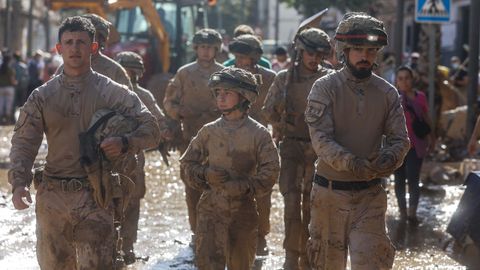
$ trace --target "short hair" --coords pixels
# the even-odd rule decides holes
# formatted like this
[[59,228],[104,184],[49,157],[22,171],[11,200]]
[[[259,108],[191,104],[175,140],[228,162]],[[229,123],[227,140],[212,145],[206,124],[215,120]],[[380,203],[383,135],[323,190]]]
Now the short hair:
[[244,24],[240,24],[242,25],[238,25],[234,30],[234,37],[237,37],[242,35],[247,34],[255,35],[255,33],[252,27],[249,26]]
[[398,67],[395,73],[397,76],[399,72],[402,71],[407,71],[413,79],[414,75],[413,70],[408,66],[404,65],[399,67]]
[[58,38],[58,42],[60,42],[62,37],[63,33],[67,31],[72,32],[87,32],[88,35],[92,41],[94,41],[95,33],[95,28],[89,19],[81,17],[82,16],[72,16],[74,17],[69,17],[64,20],[61,25],[59,29]]

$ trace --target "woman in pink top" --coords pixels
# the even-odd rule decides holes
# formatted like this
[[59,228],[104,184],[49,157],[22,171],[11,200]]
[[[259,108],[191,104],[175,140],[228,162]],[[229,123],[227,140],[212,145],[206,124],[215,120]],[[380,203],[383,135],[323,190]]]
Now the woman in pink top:
[[[402,66],[396,70],[396,86],[402,97],[402,105],[404,110],[409,138],[411,143],[411,147],[401,167],[395,171],[395,192],[400,212],[400,216],[401,220],[407,220],[413,225],[418,225],[418,220],[416,214],[420,194],[419,183],[419,179],[420,171],[423,160],[426,155],[434,146],[435,137],[432,131],[422,138],[415,134],[412,125],[415,118],[422,119],[427,122],[430,127],[432,126],[428,113],[427,99],[424,93],[413,88],[413,72],[408,66]],[[409,202],[408,215],[407,217],[406,190],[406,181],[408,178]]]

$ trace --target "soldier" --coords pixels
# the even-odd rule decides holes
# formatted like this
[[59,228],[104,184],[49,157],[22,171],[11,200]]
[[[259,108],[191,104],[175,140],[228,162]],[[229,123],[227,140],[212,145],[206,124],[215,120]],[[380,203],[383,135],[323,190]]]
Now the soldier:
[[[235,55],[235,67],[244,69],[254,74],[257,78],[259,95],[249,112],[251,117],[265,126],[267,126],[266,118],[262,114],[261,109],[268,91],[275,77],[275,72],[258,65],[257,63],[263,52],[262,45],[258,38],[249,34],[245,34],[237,37],[229,44],[229,50]],[[269,219],[271,204],[271,194],[268,194],[261,198],[256,198],[260,222],[257,249],[257,255],[268,255],[268,250],[265,237],[270,232],[270,224]]]
[[[91,62],[92,69],[97,72],[108,77],[114,81],[123,85],[127,85],[129,89],[133,89],[132,85],[125,69],[111,58],[103,54],[102,52],[105,48],[109,36],[111,23],[110,22],[95,14],[86,14],[81,16],[90,20],[94,26],[96,30],[96,34],[95,39],[99,45],[99,49],[92,55]],[[63,65],[61,65],[56,72],[56,75],[60,74],[63,70]]]
[[255,255],[257,235],[258,217],[254,198],[270,193],[278,175],[279,160],[276,148],[267,129],[248,116],[248,109],[258,96],[256,79],[251,73],[241,69],[229,67],[212,75],[209,84],[216,97],[217,108],[222,112],[221,118],[205,125],[192,140],[180,162],[187,175],[187,181],[191,186],[204,191],[198,205],[198,219],[196,231],[196,264],[200,270],[207,269],[242,269],[248,270],[252,268]]
[[342,69],[321,78],[315,82],[309,95],[305,116],[309,129],[313,147],[318,157],[311,197],[311,218],[309,228],[310,237],[307,244],[307,255],[313,269],[345,269],[348,251],[353,269],[382,269],[391,268],[394,260],[394,249],[385,229],[386,194],[380,183],[380,177],[388,176],[401,165],[409,148],[409,144],[403,111],[398,92],[393,86],[372,72],[378,51],[387,44],[387,35],[382,22],[364,13],[347,13],[336,30],[336,50],[345,65]]
[[[124,255],[124,262],[128,265],[134,263],[136,257],[134,252],[133,245],[137,239],[138,222],[140,211],[140,201],[144,196],[146,191],[144,166],[145,164],[145,156],[143,152],[139,152],[137,156],[138,164],[136,168],[134,176],[132,177],[135,183],[135,191],[124,214],[124,221],[122,222],[120,234],[122,241],[122,248]],[[164,115],[150,91],[139,86],[138,81],[143,75],[145,69],[141,56],[133,52],[122,52],[117,55],[115,60],[125,68],[133,86],[133,90],[151,113],[155,116],[159,124],[162,136],[168,138],[170,133]]]
[[16,209],[20,210],[29,207],[22,199],[32,202],[28,188],[33,180],[31,170],[39,147],[45,133],[49,149],[43,176],[37,188],[36,199],[37,244],[36,251],[41,269],[112,269],[112,256],[114,249],[113,207],[104,208],[99,206],[94,198],[91,182],[84,167],[80,163],[80,144],[78,138],[80,133],[86,131],[94,114],[101,109],[109,109],[137,121],[139,127],[130,133],[119,136],[105,138],[100,146],[107,158],[115,158],[127,153],[135,153],[143,149],[157,145],[158,127],[153,117],[133,92],[127,91],[126,87],[115,82],[104,76],[92,71],[90,59],[92,53],[98,49],[98,44],[94,42],[95,28],[89,20],[76,16],[65,19],[60,28],[56,48],[64,59],[64,71],[42,86],[34,90],[21,110],[19,118],[15,126],[10,156],[11,164],[8,177],[13,189],[12,201]]
[[284,269],[299,269],[299,259],[303,268],[308,265],[305,250],[308,233],[308,226],[310,214],[310,193],[314,171],[315,153],[312,147],[307,125],[304,119],[304,114],[307,102],[307,97],[314,82],[319,78],[331,72],[320,65],[329,54],[331,50],[330,39],[324,31],[315,28],[311,28],[301,32],[296,38],[295,43],[296,57],[295,61],[297,64],[287,70],[283,70],[278,74],[268,92],[263,109],[265,115],[270,123],[279,130],[281,164],[281,168],[279,181],[280,191],[284,197],[285,212],[284,210],[285,236],[283,246],[286,251]]
[[[255,34],[254,30],[248,25],[243,24],[239,25],[234,29],[233,36],[235,38],[239,36],[247,34],[254,35],[256,35]],[[272,65],[270,61],[266,58],[262,56],[261,56],[258,60],[257,64],[263,67],[268,69],[272,69]],[[223,62],[223,65],[226,67],[235,65],[235,58],[231,59],[226,60],[228,61]]]
[[[220,34],[216,31],[212,29],[201,29],[193,36],[193,42],[197,57],[197,60],[180,68],[175,76],[169,83],[167,87],[165,97],[163,102],[166,113],[172,118],[182,123],[183,141],[179,148],[180,152],[183,153],[187,147],[192,137],[196,135],[199,129],[205,124],[218,118],[219,114],[214,108],[214,98],[208,87],[208,81],[211,75],[215,72],[220,70],[224,67],[215,61],[216,54],[220,51],[222,39]],[[201,193],[187,185],[182,170],[179,175],[185,184],[186,200],[188,209],[189,221],[191,230],[195,235],[196,219],[196,206],[200,197]]]

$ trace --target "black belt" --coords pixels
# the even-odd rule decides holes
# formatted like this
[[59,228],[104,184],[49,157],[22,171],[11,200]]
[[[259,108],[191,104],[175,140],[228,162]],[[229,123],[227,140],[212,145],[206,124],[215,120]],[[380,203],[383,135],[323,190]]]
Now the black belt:
[[72,178],[70,177],[58,177],[48,176],[44,175],[44,179],[50,184],[61,188],[63,192],[77,192],[84,189],[90,189],[92,188],[89,181],[87,177]]
[[302,142],[311,142],[311,139],[310,138],[298,137],[290,136],[286,136],[285,139],[290,140],[292,140]]
[[332,180],[330,181],[324,177],[317,174],[315,174],[313,182],[321,186],[329,188],[329,182],[333,183],[332,184],[332,189],[337,190],[363,190],[381,183],[381,179],[380,178],[376,178],[369,181],[352,181],[354,182],[348,181],[350,182],[342,181],[336,181]]

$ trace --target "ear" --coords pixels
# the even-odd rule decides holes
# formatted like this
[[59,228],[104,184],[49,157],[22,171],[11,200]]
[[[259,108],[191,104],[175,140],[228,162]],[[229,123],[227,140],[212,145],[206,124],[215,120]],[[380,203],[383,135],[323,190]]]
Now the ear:
[[99,48],[99,46],[98,42],[92,42],[91,47],[91,52],[92,54],[96,54]]
[[55,47],[57,51],[61,56],[62,53],[62,47],[60,43],[56,43]]

